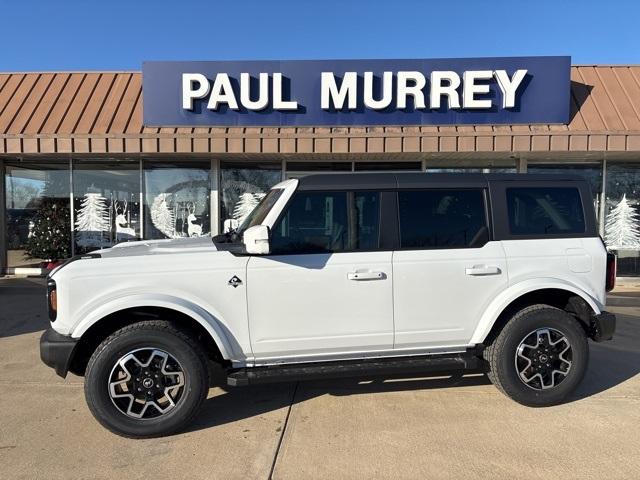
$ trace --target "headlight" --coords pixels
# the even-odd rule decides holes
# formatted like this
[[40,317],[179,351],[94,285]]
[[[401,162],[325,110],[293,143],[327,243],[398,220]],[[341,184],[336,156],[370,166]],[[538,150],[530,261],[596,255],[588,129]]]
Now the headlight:
[[54,280],[49,279],[47,283],[47,301],[49,318],[51,322],[55,322],[57,315],[57,295],[56,284]]

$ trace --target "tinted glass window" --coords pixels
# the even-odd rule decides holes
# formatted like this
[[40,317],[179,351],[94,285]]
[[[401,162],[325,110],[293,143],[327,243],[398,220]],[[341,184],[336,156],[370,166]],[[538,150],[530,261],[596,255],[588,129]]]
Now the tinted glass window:
[[488,231],[487,227],[483,192],[479,189],[454,190],[450,189],[433,189],[435,190],[403,191],[398,192],[401,241],[401,248],[423,248],[427,249],[448,248],[481,247],[488,239]]
[[327,253],[345,251],[374,249],[378,247],[379,229],[379,192],[298,192],[291,201],[284,216],[280,219],[272,231],[271,242],[272,251],[277,254],[288,253]]
[[243,232],[247,229],[256,225],[260,225],[282,194],[283,190],[281,189],[272,189],[266,195],[251,212],[245,218],[242,224],[238,229],[239,234]]
[[577,188],[556,187],[558,188],[530,187],[532,188],[506,188],[510,230],[512,234],[521,235],[568,234],[585,232],[584,214],[580,194]]

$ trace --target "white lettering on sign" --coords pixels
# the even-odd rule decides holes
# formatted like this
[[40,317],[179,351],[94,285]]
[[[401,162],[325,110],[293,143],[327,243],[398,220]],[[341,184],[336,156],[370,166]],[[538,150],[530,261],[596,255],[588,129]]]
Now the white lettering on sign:
[[518,88],[525,77],[527,70],[519,69],[514,74],[510,80],[509,76],[505,70],[495,70],[493,73],[502,92],[502,108],[515,108],[515,95]]
[[[426,84],[426,78],[422,73],[417,71],[409,72],[400,71],[397,75],[397,95],[396,108],[401,109],[407,108],[407,97],[413,97],[414,108],[419,109],[425,109],[425,102],[423,89]],[[408,85],[410,81],[412,84]]]
[[373,72],[364,72],[364,103],[365,107],[375,110],[381,110],[386,108],[392,103],[393,90],[393,72],[387,71],[383,73],[382,81],[382,97],[378,100],[374,99],[374,77]]
[[479,81],[484,81],[493,78],[493,71],[487,70],[482,71],[466,71],[463,75],[463,108],[468,109],[486,109],[491,108],[492,104],[491,99],[475,99],[476,94],[488,94],[490,91],[490,87],[488,83],[476,83]]
[[274,99],[273,104],[273,108],[276,110],[294,111],[298,109],[298,104],[294,101],[287,101],[283,100],[283,94],[282,73],[273,73],[273,95]]
[[336,110],[340,110],[344,108],[345,99],[348,99],[347,109],[354,110],[357,108],[357,72],[345,72],[343,76],[342,82],[340,87],[337,86],[335,77],[332,72],[321,72],[321,108],[326,110],[330,109],[332,104]]
[[[412,99],[412,109],[440,109],[445,96],[448,109],[464,109],[471,110],[492,109],[495,100],[487,96],[491,91],[491,82],[495,81],[501,95],[500,108],[515,108],[517,95],[527,74],[527,69],[518,69],[511,76],[504,70],[471,70],[462,72],[462,77],[454,71],[431,71],[427,83],[427,77],[422,72],[414,71],[383,72],[380,78],[370,71],[362,72],[362,79],[354,71],[344,72],[340,81],[333,72],[321,72],[320,85],[320,105],[323,110],[356,110],[360,105],[373,110],[386,110],[392,105],[399,110],[409,109],[408,98]],[[207,109],[218,110],[223,104],[232,110],[246,109],[252,111],[260,111],[270,106],[277,111],[296,111],[299,107],[298,102],[290,97],[291,87],[280,72],[260,73],[256,82],[252,82],[251,73],[240,73],[239,91],[235,90],[228,73],[218,73],[212,81],[200,73],[182,73],[182,109],[193,110],[194,101],[207,99]]]
[[225,103],[233,110],[239,110],[238,104],[228,75],[225,73],[218,73],[212,87],[207,108],[211,110],[218,110],[220,104]]
[[269,95],[268,91],[269,87],[269,78],[268,73],[259,73],[259,92],[257,101],[251,100],[250,93],[250,84],[251,78],[248,73],[241,73],[240,82],[241,104],[249,110],[258,111],[265,109],[268,105],[269,101]]
[[[182,104],[182,108],[188,110],[193,110],[193,100],[205,98],[208,94],[210,90],[210,86],[208,80],[204,75],[196,73],[185,73],[182,77],[182,89],[183,93]],[[194,84],[198,84],[196,88],[194,88]]]
[[459,96],[457,90],[461,83],[459,75],[455,72],[451,71],[432,71],[430,78],[431,87],[430,96],[430,109],[439,109],[441,105],[440,102],[443,95],[447,97],[448,105],[448,109],[459,109],[460,107]]

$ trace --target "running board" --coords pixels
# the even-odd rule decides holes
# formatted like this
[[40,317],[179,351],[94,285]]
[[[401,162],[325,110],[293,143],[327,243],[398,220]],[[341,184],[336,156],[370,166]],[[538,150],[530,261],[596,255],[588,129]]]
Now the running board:
[[466,353],[413,357],[374,358],[356,360],[277,365],[262,367],[250,367],[228,370],[227,384],[231,386],[243,386],[257,384],[295,381],[314,380],[328,378],[379,376],[402,373],[429,373],[441,371],[475,369],[480,365],[477,355],[471,351]]

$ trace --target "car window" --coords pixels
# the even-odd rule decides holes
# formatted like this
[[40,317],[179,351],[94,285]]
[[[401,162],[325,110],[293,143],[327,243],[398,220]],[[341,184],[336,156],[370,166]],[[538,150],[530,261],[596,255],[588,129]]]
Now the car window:
[[585,224],[584,213],[579,190],[575,188],[565,187],[522,187],[520,188],[507,188],[506,191],[510,230],[512,234],[519,235],[571,234],[585,232]]
[[433,249],[479,247],[485,244],[488,240],[488,233],[484,195],[482,189],[432,189],[402,191],[398,192],[400,231],[400,242],[402,248],[412,248]]
[[238,234],[242,233],[249,228],[256,225],[260,225],[276,202],[280,197],[284,190],[279,188],[273,189],[268,192],[245,219],[238,229]]
[[377,249],[379,244],[379,192],[297,192],[289,203],[286,211],[272,230],[271,247],[274,254],[295,253],[327,253],[345,251]]

